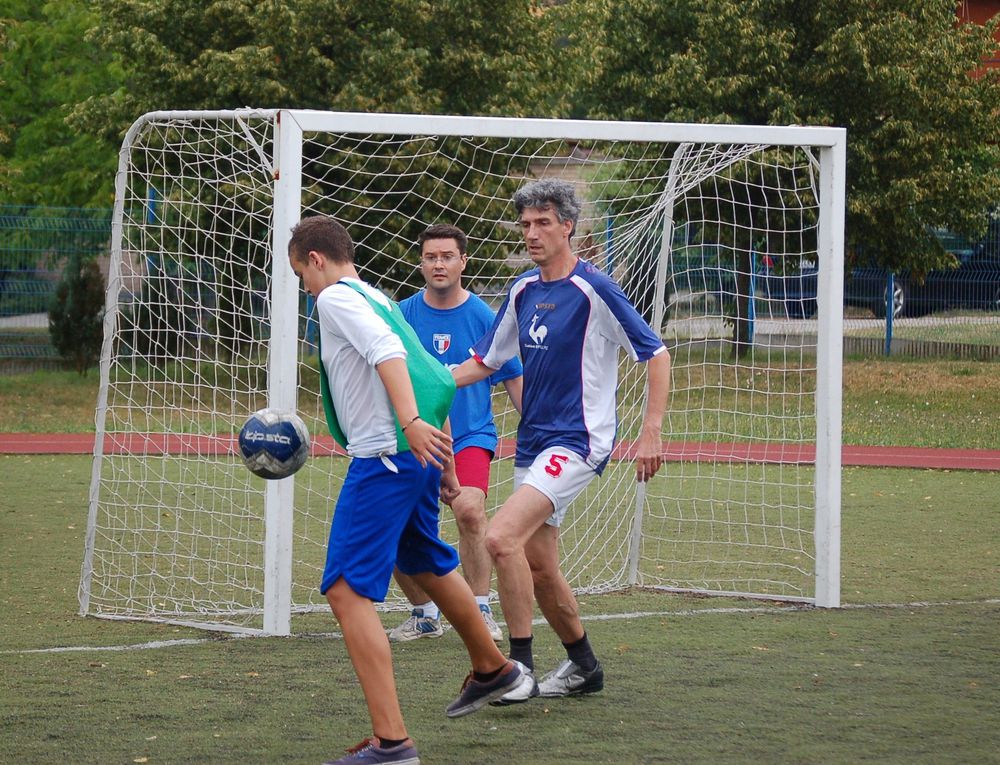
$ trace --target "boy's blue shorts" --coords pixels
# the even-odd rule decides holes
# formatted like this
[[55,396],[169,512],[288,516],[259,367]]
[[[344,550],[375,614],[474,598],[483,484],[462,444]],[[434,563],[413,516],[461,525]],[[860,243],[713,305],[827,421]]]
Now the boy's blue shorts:
[[[379,603],[385,599],[395,565],[405,574],[433,573],[441,577],[456,569],[460,563],[456,549],[439,539],[439,513],[440,471],[430,466],[424,469],[410,451],[388,457],[352,458],[337,501],[329,538],[326,564],[320,589],[323,594],[342,576],[354,592]],[[394,474],[382,460],[389,460],[399,470]]]

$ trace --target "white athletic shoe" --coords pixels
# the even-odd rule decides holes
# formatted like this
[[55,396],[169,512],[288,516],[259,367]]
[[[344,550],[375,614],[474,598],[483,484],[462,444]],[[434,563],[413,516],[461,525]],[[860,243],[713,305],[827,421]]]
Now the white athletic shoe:
[[502,630],[496,621],[488,604],[480,604],[479,608],[492,639],[499,644],[503,639],[503,634]]
[[585,672],[571,660],[567,659],[561,663],[557,669],[544,676],[539,684],[539,692],[542,697],[558,697],[581,694],[592,693],[602,690],[604,683],[604,675],[603,670],[599,662],[591,672]]
[[409,618],[400,625],[390,631],[388,635],[390,642],[406,642],[422,638],[436,638],[443,635],[443,629],[440,619],[433,619],[424,616],[422,608],[413,608]]
[[539,696],[539,686],[532,671],[518,662],[519,666],[523,668],[523,679],[516,687],[498,699],[490,702],[492,706],[504,706],[518,704],[526,702],[531,699]]

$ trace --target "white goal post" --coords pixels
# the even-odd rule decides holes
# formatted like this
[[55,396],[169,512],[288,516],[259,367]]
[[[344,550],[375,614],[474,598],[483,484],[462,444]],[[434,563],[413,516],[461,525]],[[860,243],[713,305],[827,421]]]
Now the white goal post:
[[[79,590],[80,614],[107,618],[155,620],[233,632],[290,634],[293,614],[327,609],[318,589],[332,510],[347,460],[327,436],[316,374],[316,322],[286,258],[291,227],[303,216],[329,213],[344,223],[355,239],[360,273],[398,301],[420,288],[418,234],[431,223],[455,223],[470,236],[466,285],[497,306],[512,278],[532,265],[522,248],[510,195],[528,179],[555,175],[573,183],[586,204],[573,241],[579,255],[613,275],[667,343],[673,358],[672,394],[663,432],[666,467],[646,485],[636,485],[630,451],[642,418],[644,368],[623,358],[619,386],[619,446],[606,471],[572,506],[560,534],[564,571],[578,593],[599,593],[635,587],[839,606],[842,304],[846,136],[843,129],[430,116],[246,109],[230,111],[149,113],[130,127],[120,153],[85,557]],[[294,478],[269,483],[250,474],[239,460],[234,437],[249,414],[265,405],[297,409],[314,437],[313,457]],[[517,417],[501,389],[493,395],[501,445],[491,473],[490,512],[509,495]],[[804,285],[815,268],[816,294],[789,299],[791,282]],[[441,533],[456,542],[454,522],[444,507]],[[395,589],[385,607],[405,607]]]

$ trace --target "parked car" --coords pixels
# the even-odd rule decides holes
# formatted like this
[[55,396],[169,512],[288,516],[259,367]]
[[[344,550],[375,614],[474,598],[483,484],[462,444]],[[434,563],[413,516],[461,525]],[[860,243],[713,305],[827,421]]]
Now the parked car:
[[[945,246],[958,260],[957,267],[930,271],[922,282],[905,271],[893,275],[892,309],[894,317],[918,316],[937,311],[956,309],[974,309],[1000,312],[1000,216],[991,221],[987,235],[972,247],[965,246],[961,238],[940,230],[935,232]],[[787,262],[771,267],[765,279],[767,297],[782,302],[789,317],[809,317],[815,314],[817,307],[817,270],[813,261],[804,260],[799,263]],[[844,285],[844,304],[871,309],[878,318],[885,318],[887,311],[890,272],[880,266],[855,267],[846,277]]]
[[781,258],[768,255],[762,258],[762,272],[758,282],[761,286],[764,297],[783,305],[788,318],[811,318],[817,311],[818,273],[815,260],[793,256]]

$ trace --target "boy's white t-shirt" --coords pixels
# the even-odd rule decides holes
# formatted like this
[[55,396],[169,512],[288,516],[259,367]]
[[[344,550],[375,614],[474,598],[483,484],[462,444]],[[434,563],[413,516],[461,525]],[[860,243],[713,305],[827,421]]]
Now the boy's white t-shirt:
[[[346,284],[337,283],[324,288],[317,297],[316,306],[320,329],[321,362],[325,368],[338,419],[348,442],[347,451],[353,457],[370,457],[397,452],[396,420],[387,392],[375,368],[378,363],[394,358],[406,358],[406,351],[401,340],[375,312],[363,296]],[[382,293],[360,280],[349,279],[377,301],[389,301]]]

